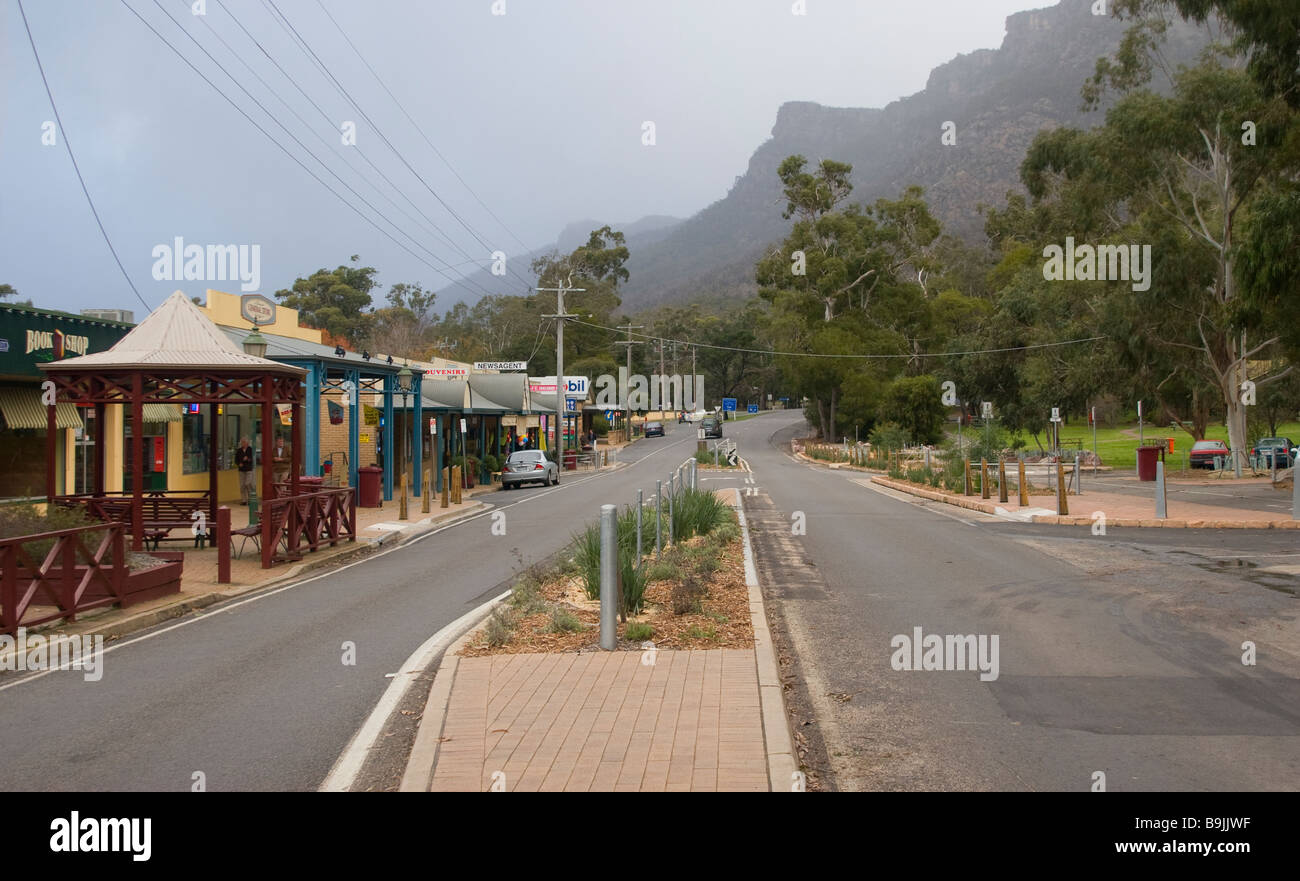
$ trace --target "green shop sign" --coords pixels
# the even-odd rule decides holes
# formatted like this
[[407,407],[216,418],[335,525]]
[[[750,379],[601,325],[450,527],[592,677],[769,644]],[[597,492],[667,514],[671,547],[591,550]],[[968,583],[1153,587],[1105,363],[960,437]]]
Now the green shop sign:
[[19,305],[0,305],[0,378],[33,378],[42,375],[37,365],[109,349],[131,329],[131,325]]

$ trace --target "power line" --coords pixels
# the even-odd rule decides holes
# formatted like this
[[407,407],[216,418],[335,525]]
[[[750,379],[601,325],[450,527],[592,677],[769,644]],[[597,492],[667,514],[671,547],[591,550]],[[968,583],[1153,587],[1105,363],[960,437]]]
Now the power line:
[[91,196],[74,154],[40,59],[22,2],[19,0],[18,4],[32,51],[58,127],[58,133],[63,137],[66,148],[82,190],[103,238],[129,287],[148,311],[153,309],[142,296],[127,273],[109,237]]
[[[203,23],[208,29],[245,68],[284,106],[310,131],[336,155],[340,157],[359,176],[365,179],[364,175],[349,161],[339,153],[333,144],[315,132],[296,110],[283,99],[213,27],[204,18]],[[358,147],[357,151],[370,167],[384,179],[394,191],[402,195],[413,208],[422,215],[437,233],[421,226],[419,222],[394,201],[377,186],[375,187],[376,191],[416,226],[422,228],[432,236],[441,236],[442,240],[454,248],[448,236],[404,194],[370,158],[364,151]],[[319,105],[274,58],[232,12],[226,9],[227,14],[241,30],[273,64],[280,72],[317,111],[325,121],[333,132],[333,121],[327,113]],[[463,263],[454,266],[448,261],[438,256],[432,249],[425,245],[419,244],[413,236],[403,232],[403,234],[436,261],[446,268],[451,269],[464,265]],[[382,214],[371,204],[349,187],[349,189],[367,204],[374,211],[396,229],[399,229],[398,225]],[[480,286],[475,285],[479,291],[485,294],[490,293]],[[451,277],[435,269],[451,282]],[[178,0],[184,5],[188,5],[186,0]],[[223,68],[223,72],[230,76],[229,72]],[[261,108],[266,112],[265,106]],[[191,34],[191,40],[195,40]],[[220,64],[213,59],[214,63]],[[284,129],[282,123],[280,128]],[[209,58],[213,57],[209,53]],[[247,89],[244,94],[248,94]],[[333,175],[338,178],[337,174]]]
[[[948,357],[1003,353],[1036,349],[1058,347],[1108,339],[1106,335],[1047,343],[992,349],[957,352],[889,354],[832,354],[801,352],[791,352],[723,346],[633,333],[628,330],[628,335],[662,343],[677,343],[716,350],[776,356],[845,359],[902,359]],[[573,323],[618,333],[624,329],[606,326],[571,318]]]
[[[165,37],[146,19],[125,0],[120,0],[120,2],[192,70],[222,97],[241,115],[260,132],[266,137],[297,165],[355,213],[374,228],[417,260],[450,280],[450,277],[399,241],[349,201],[325,181],[317,175],[255,120],[231,98],[217,86]],[[265,113],[266,109],[253,99]],[[218,67],[222,66],[217,62]],[[388,221],[392,225],[396,225]]]
[[[272,8],[300,45],[316,62],[320,68],[346,99],[357,111],[399,160],[424,187],[443,207],[479,244],[490,252],[495,249],[452,208],[410,163],[362,108],[314,51],[279,8],[274,0],[262,0]],[[508,266],[507,271],[512,273],[521,282],[531,288],[531,283]],[[464,256],[471,259],[469,254],[461,250]]]
[[317,0],[317,4],[322,10],[375,79],[432,150],[489,216],[498,223],[505,232],[511,236],[526,254],[528,248],[522,241],[480,198],[432,142],[422,128],[411,116],[346,33],[323,4],[322,0]]

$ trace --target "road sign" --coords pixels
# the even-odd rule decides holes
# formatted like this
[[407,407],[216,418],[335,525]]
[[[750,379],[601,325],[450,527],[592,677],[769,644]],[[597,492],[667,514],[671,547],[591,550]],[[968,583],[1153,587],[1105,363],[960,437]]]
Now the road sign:
[[577,402],[574,398],[566,398],[566,411],[576,412],[577,408],[576,406]]
[[467,424],[465,419],[461,417],[460,422],[460,430],[463,435],[467,432]]
[[1059,423],[1063,421],[1060,416],[1058,407],[1053,407],[1051,411],[1051,416],[1050,421],[1055,423]]
[[722,400],[722,410],[726,412],[735,412],[737,408],[737,398],[728,398],[724,397]]
[[431,436],[437,434],[437,421],[436,417],[429,417],[429,430]]
[[738,456],[737,449],[733,447],[727,452],[727,460],[729,465],[733,467],[738,466]]
[[759,411],[758,405],[754,404],[749,404],[747,408],[747,412],[751,414],[757,414]]
[[982,418],[987,419],[993,418],[993,407],[992,402],[984,401],[982,404]]

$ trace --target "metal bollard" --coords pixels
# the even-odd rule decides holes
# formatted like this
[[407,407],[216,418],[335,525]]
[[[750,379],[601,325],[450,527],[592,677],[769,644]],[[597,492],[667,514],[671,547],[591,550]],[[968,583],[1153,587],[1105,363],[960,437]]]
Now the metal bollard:
[[1081,478],[1081,454],[1076,453],[1074,464],[1074,482],[1076,495],[1082,495]]
[[1156,519],[1164,519],[1167,517],[1167,506],[1164,465],[1164,461],[1157,461],[1156,466],[1156,485],[1155,487]]
[[668,541],[670,548],[674,540],[674,498],[670,493],[668,500]]
[[617,645],[616,622],[618,603],[616,594],[617,586],[618,557],[617,534],[617,510],[615,505],[607,504],[601,506],[600,527],[600,645],[603,650],[613,651]]
[[656,560],[661,556],[662,548],[662,481],[657,479],[656,502]]
[[637,501],[636,526],[637,542],[636,548],[637,552],[637,564],[639,565],[642,558],[642,531],[643,509],[643,491],[638,488]]

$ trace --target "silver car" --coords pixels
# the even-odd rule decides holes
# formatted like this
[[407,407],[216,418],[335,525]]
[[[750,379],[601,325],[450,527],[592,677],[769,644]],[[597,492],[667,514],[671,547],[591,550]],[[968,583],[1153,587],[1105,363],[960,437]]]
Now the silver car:
[[557,464],[549,459],[542,450],[525,450],[511,453],[507,459],[502,471],[502,488],[506,490],[530,482],[538,482],[544,485],[559,485],[559,469]]

